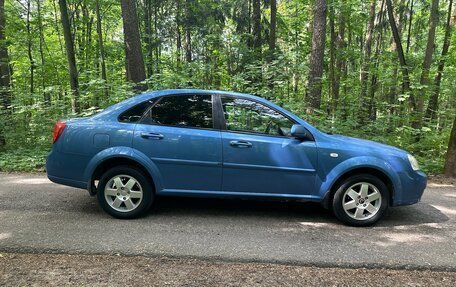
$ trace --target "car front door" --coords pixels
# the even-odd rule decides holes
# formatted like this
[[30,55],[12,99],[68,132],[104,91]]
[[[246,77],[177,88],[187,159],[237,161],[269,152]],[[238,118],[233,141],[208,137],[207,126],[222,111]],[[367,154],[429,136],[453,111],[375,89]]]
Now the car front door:
[[247,98],[228,96],[221,96],[217,102],[222,108],[224,121],[222,123],[223,171],[222,190],[226,192],[241,193],[256,193],[266,195],[281,194],[286,195],[307,196],[311,197],[315,181],[317,162],[316,143],[312,140],[299,140],[291,137],[291,126],[296,122],[283,114],[264,104]]
[[220,191],[222,172],[221,168],[222,158],[221,134],[219,129],[214,129],[212,95],[200,94],[188,94],[165,96],[157,100],[143,118],[136,126],[134,134],[133,147],[143,152],[157,165],[161,176],[162,192],[175,193],[182,193],[200,191]]

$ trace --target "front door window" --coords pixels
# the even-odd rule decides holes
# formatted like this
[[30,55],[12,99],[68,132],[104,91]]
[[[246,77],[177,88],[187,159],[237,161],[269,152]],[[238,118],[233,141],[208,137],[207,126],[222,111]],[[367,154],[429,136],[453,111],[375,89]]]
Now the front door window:
[[222,102],[226,125],[226,130],[250,133],[278,136],[291,136],[291,126],[294,125],[292,121],[283,115],[269,107],[257,102],[246,99],[240,98],[222,97]]

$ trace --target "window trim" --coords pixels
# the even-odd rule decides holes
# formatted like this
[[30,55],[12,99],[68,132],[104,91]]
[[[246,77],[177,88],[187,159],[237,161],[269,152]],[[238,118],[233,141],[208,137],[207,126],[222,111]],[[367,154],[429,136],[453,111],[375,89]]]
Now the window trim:
[[[194,129],[207,130],[220,131],[220,129],[216,127],[216,119],[214,109],[215,95],[210,93],[179,93],[177,94],[171,94],[165,95],[158,97],[155,98],[156,100],[146,111],[140,121],[137,122],[137,124],[141,124],[157,126],[170,127],[179,128]],[[211,98],[211,106],[212,124],[212,128],[201,127],[187,126],[171,125],[167,125],[155,123],[150,123],[144,122],[144,120],[147,114],[152,110],[155,105],[162,101],[163,98],[169,97],[173,97],[174,96],[178,97],[187,96],[210,96]]]
[[[222,102],[222,97],[225,97],[237,99],[243,99],[252,101],[265,106],[273,110],[288,119],[294,124],[300,124],[299,122],[268,104],[249,97],[229,94],[209,93],[180,93],[176,94],[171,94],[150,98],[127,109],[120,113],[117,118],[118,122],[128,124],[140,124],[149,125],[170,127],[192,129],[216,131],[223,132],[243,134],[258,136],[262,136],[280,138],[296,139],[292,136],[270,135],[267,134],[243,131],[230,130],[226,129],[226,120],[224,114]],[[149,123],[143,122],[146,116],[156,104],[158,104],[164,97],[179,96],[184,96],[187,95],[194,95],[201,96],[210,95],[212,103],[212,116],[213,128],[207,128],[188,126],[165,125],[153,123]],[[130,123],[120,121],[120,116],[124,113],[135,107],[149,101],[153,101],[145,111],[138,122]],[[310,136],[308,140],[315,141],[313,134],[306,128]]]
[[[217,94],[218,99],[217,102],[218,108],[221,112],[220,116],[221,126],[221,131],[225,132],[234,133],[245,134],[259,136],[264,136],[277,138],[281,138],[296,139],[292,136],[272,135],[268,134],[245,131],[228,130],[226,126],[226,121],[223,110],[222,97],[232,98],[237,99],[243,99],[251,101],[265,106],[283,116],[292,122],[292,124],[301,124],[294,119],[266,103],[264,103],[255,99],[249,97],[227,94]],[[307,128],[306,128],[311,136],[311,140],[314,141],[314,137]]]

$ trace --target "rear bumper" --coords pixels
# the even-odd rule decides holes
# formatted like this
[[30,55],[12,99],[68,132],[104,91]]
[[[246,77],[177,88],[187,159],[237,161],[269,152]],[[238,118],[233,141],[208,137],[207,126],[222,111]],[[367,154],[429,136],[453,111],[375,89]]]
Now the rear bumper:
[[62,178],[50,175],[49,176],[49,172],[47,175],[48,179],[55,183],[73,187],[78,188],[87,189],[87,183],[85,182],[73,180],[72,179]]
[[87,182],[82,180],[81,171],[81,161],[74,156],[62,153],[54,149],[53,149],[46,159],[46,170],[47,176],[52,182],[73,187],[87,189]]
[[417,203],[420,201],[427,184],[427,177],[425,173],[421,171],[415,171],[407,173],[399,173],[400,177],[402,186],[401,194],[396,194],[393,204],[393,206],[398,206],[409,205]]

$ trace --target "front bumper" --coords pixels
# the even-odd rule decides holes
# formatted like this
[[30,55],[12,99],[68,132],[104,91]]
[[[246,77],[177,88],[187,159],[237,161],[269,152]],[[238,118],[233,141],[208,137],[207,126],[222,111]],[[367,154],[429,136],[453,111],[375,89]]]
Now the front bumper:
[[427,177],[425,173],[421,171],[414,171],[412,172],[405,172],[399,174],[401,182],[401,189],[400,193],[396,193],[393,203],[393,206],[397,206],[408,205],[414,204],[420,201],[427,184]]

